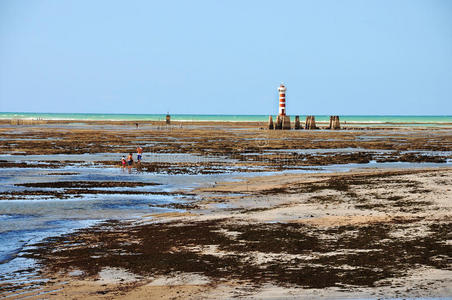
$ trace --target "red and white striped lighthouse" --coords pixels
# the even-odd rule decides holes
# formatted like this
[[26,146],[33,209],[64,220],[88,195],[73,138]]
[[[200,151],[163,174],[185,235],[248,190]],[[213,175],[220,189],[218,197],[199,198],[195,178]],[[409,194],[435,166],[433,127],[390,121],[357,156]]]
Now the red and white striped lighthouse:
[[286,88],[282,83],[278,89],[279,93],[279,115],[284,116],[286,115],[285,96]]

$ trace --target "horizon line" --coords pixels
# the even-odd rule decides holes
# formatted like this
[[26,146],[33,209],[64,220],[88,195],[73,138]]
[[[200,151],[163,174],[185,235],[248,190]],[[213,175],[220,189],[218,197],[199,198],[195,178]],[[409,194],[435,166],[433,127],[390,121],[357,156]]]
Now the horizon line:
[[[0,114],[69,114],[92,115],[168,115],[188,115],[211,116],[269,116],[278,115],[277,113],[273,114],[236,114],[204,113],[166,113],[113,113],[109,112],[104,113],[94,112],[24,112],[0,111]],[[425,114],[424,115],[418,114],[336,114],[314,113],[308,113],[304,114],[293,114],[293,116],[302,115],[308,115],[329,116],[333,115],[346,116],[393,116],[391,117],[403,116],[424,117],[422,116],[443,117],[452,117],[452,115],[447,115]]]

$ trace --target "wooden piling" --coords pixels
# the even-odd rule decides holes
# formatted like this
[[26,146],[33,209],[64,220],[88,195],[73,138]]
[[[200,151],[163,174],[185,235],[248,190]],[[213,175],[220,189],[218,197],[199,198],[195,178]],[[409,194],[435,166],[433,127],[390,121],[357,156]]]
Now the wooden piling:
[[[289,130],[291,129],[291,125],[290,116],[284,115],[279,115],[276,117],[276,121],[274,125],[274,129],[277,130]],[[269,129],[271,125],[270,124],[271,116],[269,119]]]
[[328,129],[333,129],[335,130],[340,129],[340,125],[339,116],[330,116],[329,126]]
[[279,130],[283,129],[282,128],[282,116],[278,115],[276,119],[276,123],[274,127],[274,129]]
[[315,116],[307,116],[306,119],[305,129],[317,129],[315,121]]
[[289,130],[291,129],[291,125],[290,116],[285,115],[283,116],[282,117],[282,129],[285,130]]
[[269,116],[268,127],[268,129],[272,129],[270,130],[274,129],[273,119],[272,116]]
[[335,116],[335,121],[333,129],[339,129],[341,128],[340,123],[340,121],[339,116]]
[[299,116],[295,116],[295,128],[296,130],[301,129],[300,120]]

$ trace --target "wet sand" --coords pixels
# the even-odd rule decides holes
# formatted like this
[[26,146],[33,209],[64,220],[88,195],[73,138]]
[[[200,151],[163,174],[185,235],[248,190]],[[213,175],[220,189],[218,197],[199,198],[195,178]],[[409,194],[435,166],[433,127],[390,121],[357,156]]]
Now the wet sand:
[[[77,164],[81,162],[54,160],[51,156],[56,154],[117,153],[132,152],[139,143],[147,153],[164,154],[183,153],[202,157],[218,157],[212,161],[199,160],[183,162],[144,161],[140,167],[142,172],[178,174],[218,174],[230,172],[252,173],[258,176],[240,178],[229,182],[213,182],[197,189],[174,191],[176,195],[185,195],[187,202],[162,204],[182,211],[152,215],[142,219],[126,221],[112,220],[62,236],[49,238],[20,255],[38,260],[42,266],[41,277],[49,279],[48,283],[37,286],[27,283],[1,286],[3,296],[39,298],[138,299],[221,299],[235,297],[241,298],[276,299],[422,297],[452,297],[452,268],[450,255],[452,248],[452,170],[450,166],[452,138],[450,130],[423,128],[397,128],[381,130],[301,131],[281,132],[262,130],[255,124],[199,124],[165,127],[155,124],[144,125],[137,129],[127,124],[119,125],[106,122],[87,125],[82,129],[67,129],[66,123],[50,128],[43,126],[0,128],[0,154],[49,155],[44,161],[16,161],[7,156],[1,163],[0,168],[34,168],[43,163],[50,167]],[[24,183],[22,194],[2,193],[3,199],[23,197],[33,193],[58,193],[62,197],[72,197],[80,193],[95,193],[106,188],[120,189],[120,193],[134,192],[127,189],[150,184],[141,182],[114,182],[67,181],[54,183]],[[319,174],[319,167],[354,164],[352,171]],[[92,162],[98,167],[118,166],[118,161],[106,159]],[[379,168],[380,165],[397,166],[399,162],[415,164],[416,168]],[[274,171],[281,172],[268,176],[260,176]],[[373,168],[360,169],[355,166],[369,167],[370,162]]]

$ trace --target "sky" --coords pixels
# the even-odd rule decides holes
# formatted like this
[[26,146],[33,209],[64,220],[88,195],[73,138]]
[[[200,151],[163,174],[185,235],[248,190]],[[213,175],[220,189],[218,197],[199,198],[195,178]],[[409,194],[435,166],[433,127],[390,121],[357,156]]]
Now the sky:
[[87,0],[0,0],[0,112],[118,113],[229,114],[276,114],[278,110],[278,85],[283,82],[286,86],[287,114],[292,115],[320,114],[349,115],[452,115],[452,0],[296,0],[292,1],[240,0],[141,1]]

